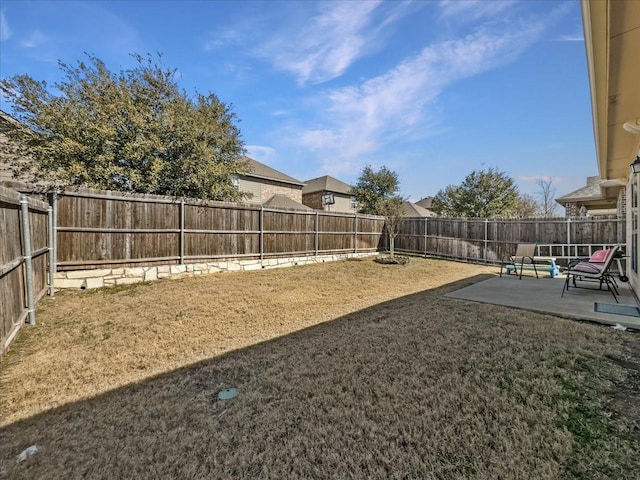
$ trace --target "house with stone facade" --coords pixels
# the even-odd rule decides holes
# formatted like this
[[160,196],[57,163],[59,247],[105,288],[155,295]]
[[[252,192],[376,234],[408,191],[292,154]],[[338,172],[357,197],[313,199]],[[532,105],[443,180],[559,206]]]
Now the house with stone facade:
[[354,196],[352,194],[352,186],[345,183],[331,176],[327,175],[320,177],[305,181],[305,185],[302,189],[302,202],[303,204],[316,210],[347,213],[356,213],[358,210],[358,206]]
[[586,186],[557,198],[555,201],[565,208],[565,217],[579,217],[609,215],[625,215],[625,202],[626,192],[625,185],[619,180],[604,180],[597,176],[587,177]]

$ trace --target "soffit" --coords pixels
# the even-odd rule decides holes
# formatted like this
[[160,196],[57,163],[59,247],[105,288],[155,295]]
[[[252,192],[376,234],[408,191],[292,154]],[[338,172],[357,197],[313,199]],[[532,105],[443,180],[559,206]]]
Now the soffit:
[[594,132],[600,177],[604,179],[627,178],[629,174],[629,165],[634,158],[640,145],[640,136],[628,133],[622,127],[626,121],[640,118],[640,37],[640,1],[595,1],[583,0],[582,4],[586,46],[592,102]]
[[[607,122],[607,159],[606,178],[626,177],[629,172],[629,165],[637,153],[637,147],[640,137],[624,130],[623,126],[625,122],[640,118],[640,2],[613,2],[612,7],[625,3],[630,13],[620,16],[625,19],[618,24],[616,30],[623,27],[627,30],[611,36],[609,54],[609,75],[608,90],[609,106]],[[612,25],[614,17],[621,15],[621,9],[612,8]]]

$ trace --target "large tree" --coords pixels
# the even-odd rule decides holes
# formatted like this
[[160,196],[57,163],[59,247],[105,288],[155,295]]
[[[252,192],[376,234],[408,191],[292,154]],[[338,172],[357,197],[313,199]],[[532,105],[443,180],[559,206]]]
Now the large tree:
[[497,169],[491,169],[471,172],[459,186],[450,185],[436,194],[433,203],[433,208],[438,214],[443,216],[488,218],[503,217],[509,217],[515,215],[518,204],[519,196],[514,180],[505,173]]
[[554,177],[546,177],[537,180],[536,183],[540,189],[537,193],[540,200],[541,212],[544,217],[552,217],[557,216],[557,213],[559,205],[555,199],[556,193],[556,189],[554,185],[555,181]]
[[100,59],[88,54],[88,60],[72,66],[59,62],[64,79],[49,88],[46,82],[35,80],[26,74],[0,80],[0,89],[13,105],[14,114],[29,130],[29,135],[17,128],[14,134],[26,157],[32,159],[31,167],[36,166],[35,180],[46,181],[54,178],[66,185],[81,185],[101,189],[172,195],[221,200],[239,200],[242,194],[233,187],[232,177],[247,167],[243,159],[244,147],[232,108],[223,103],[213,94],[188,96],[177,84],[174,70],[163,67],[160,57],[134,55],[136,67],[113,74]]
[[385,207],[385,201],[398,196],[397,194],[399,187],[398,177],[396,173],[383,166],[376,172],[369,166],[365,166],[362,171],[352,192],[358,203],[360,213],[376,215],[384,215]]
[[514,216],[520,218],[530,218],[535,217],[539,215],[541,210],[540,206],[533,196],[527,194],[519,195],[517,207],[515,211]]

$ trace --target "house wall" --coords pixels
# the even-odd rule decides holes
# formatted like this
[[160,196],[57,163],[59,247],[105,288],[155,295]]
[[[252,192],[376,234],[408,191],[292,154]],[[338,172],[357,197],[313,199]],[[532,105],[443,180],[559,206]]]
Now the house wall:
[[[302,203],[307,206],[314,209],[334,212],[349,213],[357,213],[357,209],[351,208],[351,196],[332,192],[325,192],[321,191],[302,195]],[[322,197],[324,193],[334,193],[335,204],[322,206]]]
[[638,248],[638,220],[640,200],[640,175],[631,175],[626,190],[626,197],[628,201],[626,208],[627,236],[627,257],[626,273],[630,280],[630,284],[635,292],[640,292],[640,276],[638,270],[639,253]]
[[284,183],[251,177],[240,177],[238,187],[240,191],[250,195],[244,201],[251,203],[262,203],[275,194],[282,194],[302,204],[302,186],[296,186]]

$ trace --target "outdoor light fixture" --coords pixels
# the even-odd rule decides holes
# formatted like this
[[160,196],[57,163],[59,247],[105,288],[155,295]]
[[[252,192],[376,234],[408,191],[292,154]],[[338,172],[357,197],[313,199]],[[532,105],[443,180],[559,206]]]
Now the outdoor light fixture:
[[640,119],[635,119],[637,120],[631,120],[626,122],[623,126],[624,130],[630,133],[635,134],[640,134]]
[[630,166],[633,174],[637,174],[640,173],[640,156],[637,156],[635,160]]

